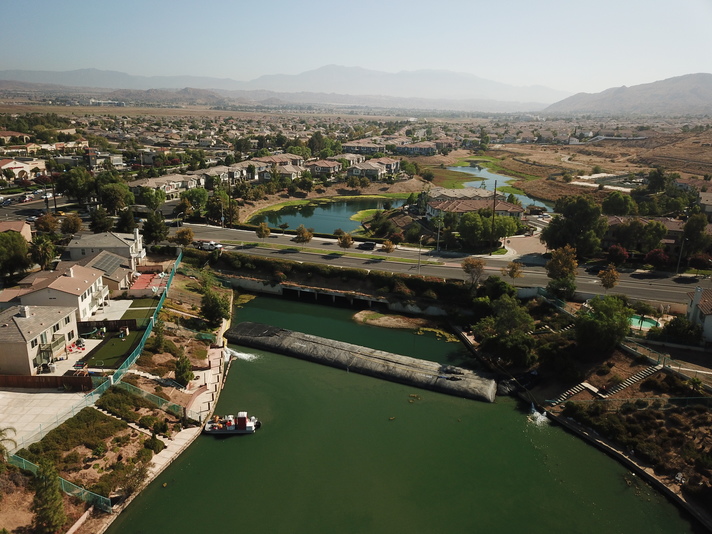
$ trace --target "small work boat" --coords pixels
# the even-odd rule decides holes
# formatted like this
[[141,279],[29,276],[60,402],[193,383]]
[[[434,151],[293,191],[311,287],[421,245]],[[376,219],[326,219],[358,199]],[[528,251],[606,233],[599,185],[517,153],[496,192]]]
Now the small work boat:
[[246,411],[238,412],[237,416],[231,415],[226,415],[222,417],[215,415],[205,425],[204,432],[210,434],[222,435],[237,434],[249,434],[253,433],[261,426],[261,422],[254,416],[248,416]]

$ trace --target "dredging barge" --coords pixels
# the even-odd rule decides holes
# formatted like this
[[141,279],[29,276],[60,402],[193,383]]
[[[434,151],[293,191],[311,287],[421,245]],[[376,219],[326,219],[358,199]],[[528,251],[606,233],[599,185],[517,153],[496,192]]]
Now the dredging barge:
[[496,380],[466,369],[450,366],[444,366],[438,363],[383,351],[253,322],[243,322],[233,326],[224,336],[232,343],[274,352],[362,374],[461,397],[494,403],[496,391]]

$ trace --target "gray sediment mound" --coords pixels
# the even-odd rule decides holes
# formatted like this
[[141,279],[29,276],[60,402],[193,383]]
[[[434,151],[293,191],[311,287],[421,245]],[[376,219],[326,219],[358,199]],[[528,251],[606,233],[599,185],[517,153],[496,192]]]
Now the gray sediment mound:
[[495,381],[469,370],[391,353],[258,323],[243,322],[233,326],[224,336],[232,343],[279,353],[379,378],[462,397],[490,402],[494,402],[497,386]]

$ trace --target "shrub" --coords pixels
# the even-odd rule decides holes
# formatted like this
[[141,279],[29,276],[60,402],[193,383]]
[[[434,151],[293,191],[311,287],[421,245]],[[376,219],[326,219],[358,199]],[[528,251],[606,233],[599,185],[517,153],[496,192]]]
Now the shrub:
[[157,454],[165,448],[165,445],[163,441],[154,436],[144,441],[144,448],[152,451]]

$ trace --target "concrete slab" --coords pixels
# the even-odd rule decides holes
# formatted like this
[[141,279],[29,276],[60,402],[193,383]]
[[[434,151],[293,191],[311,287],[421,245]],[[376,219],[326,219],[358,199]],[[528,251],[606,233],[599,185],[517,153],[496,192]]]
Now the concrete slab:
[[133,301],[131,300],[110,300],[106,306],[98,311],[96,313],[91,319],[95,321],[108,320],[120,320],[126,311],[130,308]]
[[[77,393],[63,392],[41,389],[3,388],[0,392],[0,428],[12,427],[16,430],[15,434],[10,433],[10,437],[16,441],[18,449],[38,440],[37,434],[43,435],[52,428],[76,414],[84,406],[88,404],[84,393]],[[9,445],[10,452],[17,450]]]

